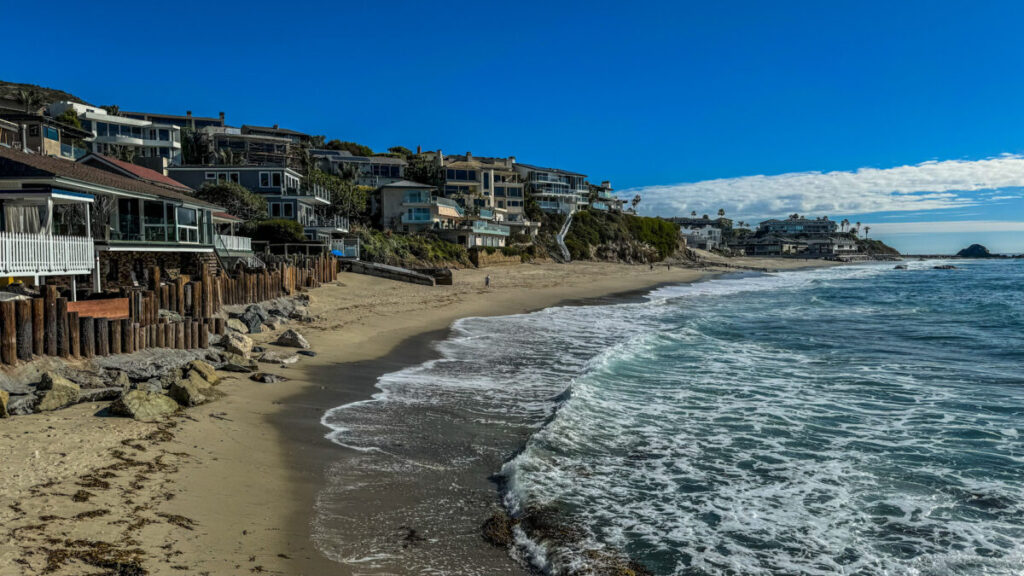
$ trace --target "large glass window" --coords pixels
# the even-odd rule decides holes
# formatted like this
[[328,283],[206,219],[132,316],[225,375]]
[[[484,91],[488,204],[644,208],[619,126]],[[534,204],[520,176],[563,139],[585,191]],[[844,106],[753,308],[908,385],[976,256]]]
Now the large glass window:
[[59,131],[55,128],[47,125],[44,129],[44,134],[45,138],[56,141],[59,141],[60,137],[59,136]]
[[280,172],[272,172],[271,176],[272,187],[281,187],[282,178]]
[[165,223],[165,215],[163,203],[155,201],[145,201],[143,208],[144,240],[149,241],[163,242],[167,240],[167,233]]
[[97,136],[108,136],[108,125],[105,123],[97,122]]
[[170,134],[169,130],[165,129],[160,129],[158,132],[159,136],[159,140],[164,141],[169,141],[170,139]]
[[177,230],[179,241],[191,243],[199,243],[199,233],[198,220],[196,210],[182,207],[177,207]]
[[270,176],[268,172],[259,172],[260,183],[260,187],[266,188],[270,186]]

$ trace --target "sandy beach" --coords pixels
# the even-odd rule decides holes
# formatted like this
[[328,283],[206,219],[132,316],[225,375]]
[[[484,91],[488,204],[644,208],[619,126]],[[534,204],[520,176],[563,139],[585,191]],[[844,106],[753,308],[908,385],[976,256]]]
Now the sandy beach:
[[[5,504],[0,511],[5,536],[0,542],[0,574],[60,574],[348,574],[352,571],[323,557],[310,540],[312,508],[323,477],[322,455],[338,448],[326,440],[319,419],[326,409],[371,396],[376,375],[430,358],[430,341],[442,336],[455,319],[471,316],[516,314],[563,303],[649,289],[662,284],[690,282],[734,268],[670,268],[599,263],[547,264],[456,271],[454,286],[427,287],[344,273],[337,283],[311,291],[311,323],[292,326],[306,336],[317,355],[289,367],[264,367],[289,381],[258,385],[241,375],[223,373],[226,379],[218,388],[224,396],[157,425],[95,416],[101,404],[83,404],[57,412],[0,420],[0,493]],[[776,270],[828,264],[818,261],[731,258],[729,265]],[[481,547],[481,554],[491,554],[497,573],[516,573],[518,569],[501,549]],[[76,556],[65,551],[82,549],[86,542],[104,558]],[[122,560],[145,571],[122,570],[115,565]],[[269,342],[274,333],[254,335],[256,342]]]

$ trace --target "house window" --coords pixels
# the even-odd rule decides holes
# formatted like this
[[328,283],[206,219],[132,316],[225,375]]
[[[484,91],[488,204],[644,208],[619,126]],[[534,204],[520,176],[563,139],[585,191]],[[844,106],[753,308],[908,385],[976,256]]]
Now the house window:
[[164,141],[169,141],[170,139],[170,134],[169,130],[165,129],[160,129],[158,132],[159,136],[159,140]]
[[164,220],[165,215],[163,203],[155,201],[145,201],[143,208],[144,240],[148,241],[159,242],[167,241],[167,232]]
[[286,218],[294,218],[294,205],[289,203],[283,204],[283,216]]
[[272,186],[277,188],[281,188],[281,183],[282,181],[280,172],[273,172],[271,175]]
[[484,172],[483,177],[483,185],[484,189],[489,189],[490,187],[490,173],[488,172]]
[[198,220],[196,210],[189,208],[179,207],[177,210],[177,226],[178,238],[180,242],[199,243],[199,233]]
[[273,218],[280,218],[281,214],[281,203],[270,203],[270,216]]
[[152,140],[156,140],[157,138],[157,130],[153,129],[149,129],[149,139]]
[[230,181],[237,184],[240,183],[240,176],[239,172],[231,172],[230,175]]
[[259,183],[260,187],[265,188],[270,187],[270,179],[269,172],[259,172]]
[[206,172],[205,175],[205,180],[215,180],[216,178],[216,173],[212,172]]
[[217,178],[218,182],[226,182],[227,180],[227,173],[222,172],[218,172],[220,173],[217,173]]
[[97,136],[108,136],[108,125],[105,123],[97,122]]

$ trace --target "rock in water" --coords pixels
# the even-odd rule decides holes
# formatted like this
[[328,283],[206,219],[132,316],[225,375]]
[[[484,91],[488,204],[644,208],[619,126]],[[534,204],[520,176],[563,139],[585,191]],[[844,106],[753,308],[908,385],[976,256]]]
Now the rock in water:
[[179,407],[177,402],[171,398],[162,394],[133,389],[111,404],[110,409],[111,414],[129,417],[144,422],[151,422],[163,419],[177,411]]
[[230,333],[224,341],[224,348],[229,353],[239,355],[248,358],[252,352],[253,346],[253,341],[248,337],[244,335],[236,333]]
[[296,331],[292,329],[290,329],[282,333],[275,343],[278,345],[305,349],[309,349],[310,346],[304,337]]
[[9,393],[3,390],[0,390],[0,418],[5,418],[11,416],[8,412]]
[[43,393],[36,407],[37,412],[53,411],[78,402],[80,395],[80,387],[64,377],[46,371],[43,376],[38,388]]
[[187,364],[186,371],[196,371],[201,377],[212,385],[217,385],[220,381],[220,377],[217,375],[214,367],[208,363],[201,360],[195,360]]
[[958,252],[957,256],[965,258],[988,258],[993,256],[985,246],[978,244],[973,244],[968,247]]

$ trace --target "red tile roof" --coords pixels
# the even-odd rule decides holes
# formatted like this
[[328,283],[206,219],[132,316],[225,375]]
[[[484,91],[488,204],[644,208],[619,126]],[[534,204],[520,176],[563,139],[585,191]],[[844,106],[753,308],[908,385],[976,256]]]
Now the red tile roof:
[[223,208],[195,197],[183,190],[174,189],[165,185],[128,177],[77,162],[0,147],[0,179],[33,178],[50,178],[59,177],[107,187],[180,201],[217,210],[223,210]]
[[174,188],[186,193],[192,193],[191,188],[157,171],[112,157],[96,153],[93,153],[89,156],[94,156],[110,163],[138,178],[139,179],[161,184]]

